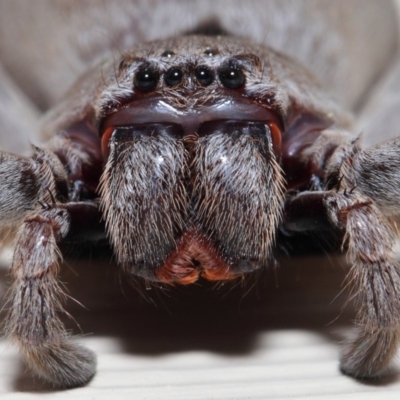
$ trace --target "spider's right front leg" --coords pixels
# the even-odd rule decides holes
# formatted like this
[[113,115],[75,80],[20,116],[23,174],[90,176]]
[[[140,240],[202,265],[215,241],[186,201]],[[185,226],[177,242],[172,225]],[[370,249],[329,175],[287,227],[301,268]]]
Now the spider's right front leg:
[[6,331],[8,335],[18,346],[23,359],[34,371],[47,380],[61,387],[73,387],[82,385],[88,382],[94,374],[96,363],[94,354],[89,350],[74,343],[57,315],[57,311],[62,310],[62,302],[64,294],[57,280],[58,267],[60,256],[57,245],[69,233],[71,226],[71,214],[68,209],[68,205],[43,210],[26,218],[19,233],[12,264],[12,275],[14,282],[11,295],[11,306],[6,325]]
[[31,158],[23,157],[8,153],[0,152],[0,227],[6,226],[19,227],[12,265],[13,284],[10,297],[10,309],[6,322],[5,331],[12,341],[17,344],[23,358],[33,371],[52,383],[61,387],[75,387],[87,383],[95,373],[95,357],[92,352],[74,343],[71,337],[66,331],[57,314],[62,308],[62,302],[65,296],[59,284],[57,276],[60,259],[59,242],[98,241],[104,233],[104,227],[100,224],[101,214],[95,201],[63,202],[67,200],[68,192],[66,171],[57,156],[50,150],[35,149],[35,153]]

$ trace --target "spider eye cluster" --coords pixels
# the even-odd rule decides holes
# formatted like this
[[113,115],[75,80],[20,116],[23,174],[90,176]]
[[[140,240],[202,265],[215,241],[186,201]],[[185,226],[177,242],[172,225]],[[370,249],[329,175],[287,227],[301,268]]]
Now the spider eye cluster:
[[[194,77],[198,85],[202,87],[210,86],[217,78],[222,86],[228,89],[238,89],[244,86],[246,80],[246,76],[241,65],[233,60],[228,60],[215,70],[207,65],[199,65],[194,68]],[[163,74],[153,65],[145,63],[136,71],[134,78],[134,84],[135,88],[143,92],[148,92],[156,89],[162,76],[165,85],[172,88],[180,85],[184,78],[185,72],[183,68],[179,66],[174,66],[166,70]]]

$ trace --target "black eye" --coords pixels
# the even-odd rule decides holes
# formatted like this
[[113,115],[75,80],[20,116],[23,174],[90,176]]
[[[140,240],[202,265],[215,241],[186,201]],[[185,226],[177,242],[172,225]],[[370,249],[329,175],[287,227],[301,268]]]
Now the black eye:
[[199,83],[203,86],[207,86],[211,84],[213,82],[214,78],[214,74],[208,67],[204,66],[198,66],[195,71],[195,75]]
[[204,51],[204,54],[210,57],[214,56],[220,53],[219,52],[219,51],[215,49],[214,49],[209,48]]
[[183,73],[181,69],[176,67],[173,67],[166,71],[164,80],[165,80],[166,85],[172,87],[177,85],[181,82],[183,77]]
[[161,55],[162,57],[166,57],[170,58],[175,55],[173,51],[169,50],[165,50]]
[[227,63],[220,68],[218,75],[221,82],[224,86],[230,89],[235,89],[239,88],[244,85],[245,81],[245,75],[242,69],[237,65],[233,63]]
[[157,86],[159,79],[159,73],[154,67],[150,66],[145,66],[141,68],[136,72],[134,80],[134,84],[136,88],[142,91],[149,91],[154,90]]

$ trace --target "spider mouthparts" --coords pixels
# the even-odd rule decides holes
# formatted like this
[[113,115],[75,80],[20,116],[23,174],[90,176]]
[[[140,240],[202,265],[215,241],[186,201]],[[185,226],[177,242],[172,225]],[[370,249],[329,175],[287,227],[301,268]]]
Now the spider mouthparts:
[[202,277],[210,281],[234,279],[268,264],[283,197],[283,180],[278,162],[281,145],[281,132],[272,111],[250,103],[237,102],[237,108],[221,106],[220,110],[217,103],[197,109],[178,110],[162,113],[166,106],[160,99],[157,109],[138,110],[130,104],[105,120],[102,142],[103,153],[109,153],[102,179],[101,196],[109,236],[116,251],[118,260],[133,274],[147,279],[168,283],[190,284]]
[[189,284],[193,283],[202,277],[210,281],[231,280],[241,277],[243,274],[234,270],[217,252],[204,235],[194,229],[183,234],[176,249],[170,254],[163,265],[155,271],[156,280],[169,284]]

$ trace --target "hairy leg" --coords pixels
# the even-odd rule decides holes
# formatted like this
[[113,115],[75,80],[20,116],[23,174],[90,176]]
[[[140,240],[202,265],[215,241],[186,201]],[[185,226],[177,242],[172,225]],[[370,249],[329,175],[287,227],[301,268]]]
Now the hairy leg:
[[400,339],[400,264],[394,255],[395,234],[388,219],[384,215],[398,214],[400,210],[399,200],[399,139],[393,139],[361,152],[356,145],[340,166],[339,175],[343,177],[339,186],[339,192],[327,198],[325,202],[330,220],[336,225],[345,229],[345,243],[347,247],[348,258],[352,266],[349,276],[359,308],[354,335],[347,342],[343,353],[341,367],[345,373],[360,377],[375,377],[381,375],[389,365],[398,347]]
[[400,208],[398,200],[400,181],[399,167],[400,162],[398,137],[363,151],[353,142],[341,147],[332,156],[326,167],[326,174],[336,187],[332,190],[300,193],[286,200],[283,222],[283,229],[290,232],[314,230],[337,229],[339,234],[343,235],[343,246],[346,250],[351,269],[348,276],[348,282],[352,289],[352,298],[357,302],[358,310],[355,330],[345,343],[340,367],[344,373],[361,378],[375,378],[383,374],[388,367],[398,347],[400,339],[400,263],[394,256],[395,233],[387,216],[399,214]]
[[398,347],[400,336],[400,264],[394,257],[394,233],[389,224],[379,211],[375,204],[368,198],[357,193],[347,194],[339,191],[327,197],[325,201],[331,220],[338,226],[342,226],[345,230],[345,239],[344,244],[347,248],[348,260],[352,266],[348,277],[349,283],[352,287],[352,294],[356,301],[358,308],[356,327],[352,335],[345,344],[341,362],[341,369],[347,374],[362,378],[369,378],[378,377],[386,370]]
[[52,153],[35,147],[33,157],[24,157],[9,153],[0,151],[0,227],[17,225],[28,215],[40,207],[41,202],[47,203],[51,201],[53,194],[55,198],[58,187],[58,182],[65,182],[66,176],[59,161]]
[[60,387],[73,387],[82,385],[88,382],[95,373],[96,363],[94,354],[87,349],[75,343],[64,327],[56,313],[63,310],[62,304],[65,296],[57,279],[60,259],[60,255],[57,244],[68,237],[73,237],[79,221],[76,221],[82,212],[95,218],[98,213],[97,205],[88,203],[70,203],[43,210],[26,218],[19,232],[12,265],[12,275],[14,282],[11,292],[11,307],[6,324],[6,331],[8,335],[19,347],[22,356],[31,369],[45,379]]

